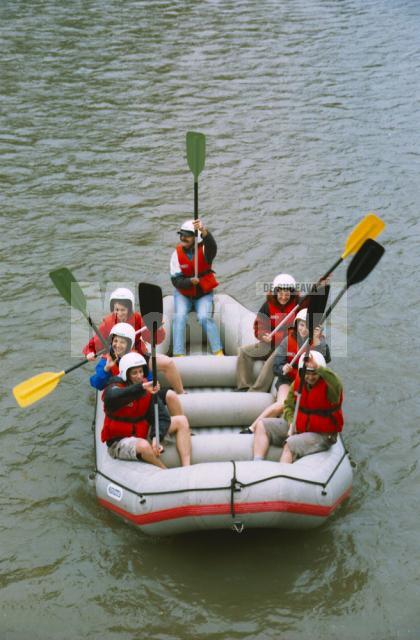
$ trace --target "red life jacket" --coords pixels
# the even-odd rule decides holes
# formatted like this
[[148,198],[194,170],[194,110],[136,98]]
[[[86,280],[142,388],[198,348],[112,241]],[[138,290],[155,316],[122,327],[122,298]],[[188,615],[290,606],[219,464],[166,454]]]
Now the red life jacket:
[[[140,438],[146,438],[149,430],[149,423],[146,418],[152,399],[152,394],[146,392],[146,394],[127,405],[111,413],[105,410],[105,417],[100,439],[105,442],[114,438],[122,438],[134,436]],[[123,388],[127,385],[122,382],[110,383],[114,386]],[[102,399],[104,399],[105,390],[102,395]]]
[[[290,364],[296,354],[298,353],[299,349],[298,343],[294,333],[293,329],[289,329],[288,332],[287,355],[287,362]],[[291,381],[295,380],[297,376],[298,370],[298,358],[295,363],[291,366],[293,367],[287,374]]]
[[[297,340],[294,333],[295,333],[293,329],[289,329],[288,332],[287,357],[287,362],[290,364],[294,357],[298,352],[300,348]],[[298,366],[299,360],[298,358],[292,366],[292,370],[288,372],[288,376],[292,381],[297,377],[298,371]]]
[[[338,404],[333,404],[328,400],[327,393],[328,387],[326,382],[320,377],[315,385],[309,389],[304,383],[296,423],[296,429],[297,433],[309,432],[324,433],[334,433],[342,431],[344,422],[341,408],[343,399],[343,395],[341,392]],[[299,374],[294,381],[294,392],[296,397],[300,382]]]
[[[99,327],[99,330],[106,341],[109,337],[112,329],[118,322],[117,317],[115,313],[109,313],[103,320]],[[142,334],[136,335],[135,342],[135,350],[144,355],[147,353],[147,347],[144,341],[149,342],[151,341],[151,336],[149,330],[146,329]],[[96,353],[104,348],[99,338],[95,335],[82,350],[85,355],[90,352]],[[145,325],[139,312],[136,311],[131,314],[127,321],[127,323],[131,325],[137,331]],[[157,344],[160,344],[163,340],[165,336],[165,331],[162,326],[157,332]]]
[[[267,302],[270,316],[270,332],[295,308],[298,302],[296,298],[293,295],[290,300],[286,304],[281,306],[270,297]],[[293,325],[296,314],[299,310],[299,308],[291,317],[289,321],[280,329],[274,334],[273,339],[277,347],[280,344],[287,334],[289,328]]]
[[[204,254],[203,245],[202,243],[198,245],[198,271],[199,285],[204,293],[208,293],[218,286],[218,282],[210,265],[206,260]],[[182,245],[178,244],[176,248],[178,260],[183,276],[190,278],[194,277],[195,271],[194,254],[191,260],[183,249]],[[188,297],[193,297],[197,295],[197,290],[196,286],[192,285],[190,287],[183,289],[178,289],[180,293]]]

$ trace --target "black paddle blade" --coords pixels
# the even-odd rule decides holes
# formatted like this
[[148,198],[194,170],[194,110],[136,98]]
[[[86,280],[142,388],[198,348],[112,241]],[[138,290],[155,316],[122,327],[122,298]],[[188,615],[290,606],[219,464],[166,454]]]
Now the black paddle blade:
[[144,323],[152,334],[162,325],[163,319],[163,304],[162,291],[159,286],[143,282],[138,285],[138,289],[140,308],[141,313]]
[[330,289],[329,285],[323,287],[315,286],[309,296],[309,302],[307,310],[308,314],[308,319],[307,324],[309,332],[309,341],[312,342],[314,328],[321,324],[321,320],[326,307]]
[[347,284],[347,288],[354,284],[358,283],[364,280],[375,267],[383,255],[385,251],[384,247],[374,240],[369,238],[364,243],[355,255],[349,265],[346,274]]

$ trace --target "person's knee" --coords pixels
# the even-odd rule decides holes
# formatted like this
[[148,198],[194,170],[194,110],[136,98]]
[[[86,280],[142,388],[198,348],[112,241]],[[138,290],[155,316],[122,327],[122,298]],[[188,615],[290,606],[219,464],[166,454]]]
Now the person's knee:
[[171,389],[169,389],[166,393],[166,404],[171,403],[171,401],[174,401],[178,399],[178,396],[176,392]]
[[137,454],[141,455],[146,454],[152,454],[153,452],[152,448],[149,442],[143,439],[138,439],[136,442],[136,450]]
[[189,424],[187,419],[186,416],[180,415],[176,416],[174,416],[171,421],[171,431],[174,432],[179,432],[177,433],[189,431]]
[[262,420],[258,420],[255,427],[255,434],[262,435],[266,435],[266,432],[264,424]]
[[161,354],[157,357],[157,362],[158,368],[162,371],[164,371],[168,370],[173,363],[172,359],[165,355]]

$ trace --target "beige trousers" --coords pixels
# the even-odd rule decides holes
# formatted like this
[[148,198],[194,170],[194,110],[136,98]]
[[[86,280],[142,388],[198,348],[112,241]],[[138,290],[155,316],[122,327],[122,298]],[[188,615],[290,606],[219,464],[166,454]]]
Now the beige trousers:
[[[273,367],[275,351],[272,350],[271,345],[263,342],[259,342],[254,344],[246,345],[240,348],[238,353],[237,370],[237,389],[246,388],[250,391],[266,392],[270,389],[274,376],[273,371]],[[254,383],[253,376],[253,366],[254,360],[265,360],[264,364],[257,378]]]

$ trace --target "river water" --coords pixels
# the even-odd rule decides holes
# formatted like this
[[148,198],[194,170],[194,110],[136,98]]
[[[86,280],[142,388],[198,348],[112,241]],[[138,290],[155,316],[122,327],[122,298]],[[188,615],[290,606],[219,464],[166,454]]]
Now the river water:
[[[0,490],[0,639],[5,640],[71,640],[82,638],[108,640],[200,638],[213,639],[416,639],[420,637],[418,515],[419,414],[417,396],[419,225],[419,143],[420,5],[417,0],[229,0],[127,1],[2,0],[0,7],[0,87],[1,317],[3,371]],[[170,293],[168,263],[180,222],[192,214],[192,178],[185,159],[185,132],[192,129],[207,134],[206,166],[199,181],[200,214],[218,239],[217,273],[225,290],[256,311],[263,299],[256,283],[269,282],[277,272],[290,271],[299,279],[315,279],[340,256],[352,227],[369,211],[377,211],[388,224],[380,239],[387,251],[367,281],[352,288],[334,316],[336,344],[332,365],[345,382],[346,442],[356,466],[353,494],[326,525],[312,532],[225,532],[164,539],[148,538],[99,507],[87,478],[94,465],[91,429],[93,402],[86,368],[68,375],[46,400],[19,411],[10,392],[13,385],[38,372],[65,368],[75,362],[84,321],[74,317],[49,280],[49,270],[66,265],[89,290],[105,294],[113,284],[153,280]],[[98,298],[91,303],[97,321],[103,310]],[[345,267],[337,269],[336,286],[345,278]]]

